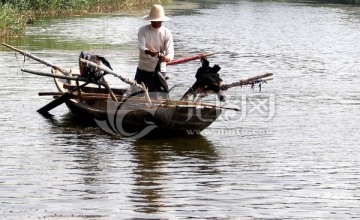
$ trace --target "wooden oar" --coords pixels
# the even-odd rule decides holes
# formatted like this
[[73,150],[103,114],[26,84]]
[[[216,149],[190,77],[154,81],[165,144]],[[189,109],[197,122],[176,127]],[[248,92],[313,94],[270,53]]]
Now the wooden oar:
[[55,99],[46,105],[41,108],[37,110],[40,114],[45,114],[49,111],[64,103],[74,97],[73,91],[74,92],[75,92],[89,84],[88,82],[85,83],[77,87],[71,91],[65,93],[58,98]]
[[27,52],[16,48],[5,43],[2,43],[2,45],[20,53],[21,54],[34,60],[46,65],[47,66],[52,67],[52,68],[61,72],[66,75],[71,75],[71,72],[68,71],[60,67],[50,63],[38,57]]
[[55,99],[46,105],[41,108],[37,110],[40,114],[48,114],[49,111],[64,103],[72,98],[73,98],[74,95],[71,93],[74,92],[88,84],[89,83],[84,83],[84,84],[78,87],[77,88],[77,89],[72,91],[72,92],[65,93],[65,94],[56,99]]
[[216,53],[210,52],[212,53],[199,54],[194,56],[188,57],[183,58],[171,61],[166,64],[168,65],[173,65],[183,63],[194,60],[199,59],[203,57],[206,57],[214,55]]

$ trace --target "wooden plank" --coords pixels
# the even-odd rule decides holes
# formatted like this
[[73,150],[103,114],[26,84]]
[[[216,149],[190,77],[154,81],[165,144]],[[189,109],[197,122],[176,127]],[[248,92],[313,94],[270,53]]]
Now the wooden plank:
[[[83,92],[88,93],[98,93],[107,94],[108,92],[105,88],[93,87],[84,87],[80,90]],[[112,88],[112,90],[115,94],[120,95],[122,95],[126,93],[127,89],[120,89]],[[65,83],[63,87],[68,90],[72,90],[77,86],[66,84]]]

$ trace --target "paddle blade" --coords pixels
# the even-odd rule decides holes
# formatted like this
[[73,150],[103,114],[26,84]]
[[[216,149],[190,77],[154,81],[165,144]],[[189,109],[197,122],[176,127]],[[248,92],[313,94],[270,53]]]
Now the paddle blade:
[[45,114],[49,112],[51,110],[62,104],[71,99],[74,95],[71,93],[66,93],[64,94],[58,98],[57,98],[41,108],[37,110],[40,114]]

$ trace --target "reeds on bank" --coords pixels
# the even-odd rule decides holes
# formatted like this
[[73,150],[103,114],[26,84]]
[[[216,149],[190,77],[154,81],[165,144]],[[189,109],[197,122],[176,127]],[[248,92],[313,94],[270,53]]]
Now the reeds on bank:
[[52,17],[68,15],[82,15],[92,13],[111,12],[109,11],[142,9],[156,3],[166,4],[172,2],[172,0],[85,0],[11,0],[2,0],[0,3],[0,37],[19,37],[23,35],[25,31],[26,25],[33,23],[39,17]]

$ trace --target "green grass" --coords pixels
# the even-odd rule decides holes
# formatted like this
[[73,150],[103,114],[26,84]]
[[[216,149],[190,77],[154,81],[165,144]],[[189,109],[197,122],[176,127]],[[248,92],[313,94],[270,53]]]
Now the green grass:
[[9,4],[2,4],[0,3],[1,8],[0,13],[0,37],[2,36],[3,37],[14,36],[16,37],[22,35],[25,29],[26,24],[26,20],[24,16],[22,15],[19,16],[19,12],[16,8]]
[[52,17],[68,15],[82,15],[97,12],[107,12],[119,10],[142,9],[156,3],[166,4],[172,2],[172,0],[2,0],[0,12],[0,37],[19,37],[23,35],[27,24],[33,23],[37,17]]

